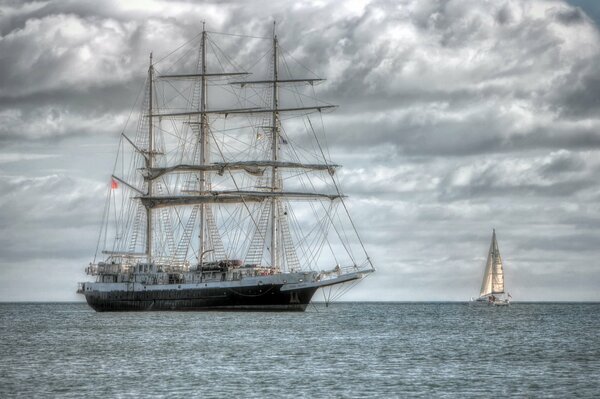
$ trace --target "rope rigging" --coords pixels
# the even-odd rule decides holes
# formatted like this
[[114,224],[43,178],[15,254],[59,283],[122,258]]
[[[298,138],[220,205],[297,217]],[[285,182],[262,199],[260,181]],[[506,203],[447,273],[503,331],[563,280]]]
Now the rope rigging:
[[[299,203],[275,197],[254,203],[242,199],[238,205],[221,204],[162,207],[153,211],[153,258],[157,262],[177,266],[212,261],[240,259],[249,264],[268,265],[274,258],[282,270],[328,270],[340,265],[351,266],[371,264],[364,245],[350,216],[334,172],[320,109],[321,128],[317,131],[312,124],[310,107],[332,105],[316,99],[313,79],[308,83],[293,79],[291,60],[314,76],[318,75],[300,63],[283,48],[279,54],[282,78],[267,80],[277,72],[272,56],[273,50],[259,53],[246,70],[224,52],[224,46],[212,39],[214,34],[231,41],[237,38],[268,39],[272,38],[206,32],[205,49],[210,69],[203,75],[203,57],[196,56],[193,79],[168,79],[167,73],[185,71],[186,62],[193,50],[198,53],[200,33],[151,65],[158,77],[146,81],[136,100],[137,105],[142,92],[146,92],[141,101],[133,140],[125,134],[133,114],[133,107],[123,129],[113,174],[146,194],[151,183],[157,196],[189,196],[224,191],[268,193],[272,190],[284,191],[284,187],[299,193],[336,192],[340,200],[321,199]],[[123,184],[118,189],[109,189],[103,213],[103,226],[97,242],[95,261],[101,246],[112,245],[112,252],[143,253],[147,235],[147,210],[132,189]],[[228,164],[244,161],[268,161],[276,158],[272,153],[274,140],[278,156],[289,164],[270,163],[260,177],[231,166],[219,170],[185,171],[168,167],[217,163]],[[260,76],[250,85],[230,84],[232,78],[227,76],[206,76],[234,71],[250,72],[265,64],[266,80]],[[204,96],[208,96],[207,109],[260,108],[274,113],[239,115],[216,115],[199,112]],[[327,303],[344,294],[344,287],[356,282],[327,287]],[[301,111],[288,114],[277,111],[286,109],[282,103],[293,102]],[[183,118],[164,115],[157,110],[192,113]],[[163,168],[159,175],[144,175],[155,170],[147,167],[149,156],[155,168]],[[281,99],[275,102],[273,93],[281,84]],[[203,154],[202,134],[206,135],[206,161]],[[366,261],[353,250],[359,244]],[[269,244],[275,241],[279,243],[274,250]],[[324,165],[328,168],[310,170]],[[112,234],[114,242],[107,241]]]

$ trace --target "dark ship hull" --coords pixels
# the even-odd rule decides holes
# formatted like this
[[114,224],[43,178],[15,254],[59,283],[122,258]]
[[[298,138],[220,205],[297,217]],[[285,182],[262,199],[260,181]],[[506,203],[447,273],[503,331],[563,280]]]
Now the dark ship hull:
[[181,289],[175,288],[156,291],[97,291],[85,292],[87,303],[95,310],[99,312],[112,311],[208,311],[212,310],[227,311],[304,311],[318,287],[311,287],[280,291],[281,285],[263,285],[259,287],[213,288],[201,288]]

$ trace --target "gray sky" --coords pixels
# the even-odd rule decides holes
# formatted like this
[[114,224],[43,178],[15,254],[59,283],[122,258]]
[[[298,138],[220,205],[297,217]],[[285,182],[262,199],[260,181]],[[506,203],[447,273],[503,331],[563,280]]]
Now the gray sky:
[[76,282],[86,280],[83,271],[94,255],[104,200],[120,133],[145,76],[149,51],[159,58],[199,33],[203,19],[212,31],[264,35],[276,18],[281,45],[328,82],[318,87],[320,97],[341,107],[324,118],[334,160],[344,165],[340,175],[352,214],[378,271],[347,294],[344,300],[465,300],[478,293],[492,230],[495,226],[505,265],[507,288],[516,300],[600,300],[600,54],[599,9],[592,1],[500,0],[307,1],[141,2],[112,1],[0,2],[0,215],[0,300],[76,300]]

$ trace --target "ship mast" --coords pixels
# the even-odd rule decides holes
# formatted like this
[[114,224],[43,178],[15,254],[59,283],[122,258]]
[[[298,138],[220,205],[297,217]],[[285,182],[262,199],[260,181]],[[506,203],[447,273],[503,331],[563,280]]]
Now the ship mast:
[[[148,132],[148,153],[145,158],[146,167],[149,171],[153,166],[153,159],[154,155],[153,144],[153,121],[152,117],[153,105],[152,97],[153,73],[154,71],[152,61],[152,53],[150,53],[149,67],[148,72],[148,83],[149,89],[148,93],[149,97],[148,113],[149,117]],[[148,263],[151,263],[153,252],[153,230],[152,207],[146,207],[146,219],[147,223],[146,228],[146,251]],[[153,194],[153,179],[147,179],[147,196],[151,197]]]
[[[274,20],[273,29],[273,82],[272,105],[273,110],[272,117],[272,141],[271,145],[273,166],[271,175],[271,192],[279,191],[277,177],[277,168],[275,165],[279,157],[278,140],[279,142],[278,131],[278,55],[277,51],[278,43],[275,31],[276,27],[276,23]],[[274,196],[271,200],[271,267],[277,268],[278,264],[278,242],[277,238],[278,232],[278,213],[277,198]]]
[[[206,36],[205,23],[203,22],[202,40],[201,47],[201,85],[200,108],[200,166],[204,167],[207,162],[208,146],[209,146],[206,109],[207,99],[206,61]],[[203,262],[203,257],[205,250],[205,243],[206,205],[201,203],[200,208],[199,241],[198,264],[201,266]],[[207,188],[206,173],[203,169],[199,174],[199,186],[200,195],[205,194]]]
[[[151,181],[167,174],[189,171],[196,175],[199,181],[197,195],[154,195],[149,183],[149,194],[138,197],[146,207],[148,213],[154,208],[197,205],[199,214],[198,229],[198,266],[203,264],[203,255],[213,250],[207,246],[213,246],[211,204],[259,202],[265,205],[270,214],[267,220],[270,224],[270,243],[268,237],[262,238],[263,244],[271,254],[271,268],[281,268],[284,261],[284,232],[280,219],[280,204],[283,198],[303,200],[308,199],[322,199],[335,200],[343,196],[338,192],[334,194],[298,192],[284,192],[280,174],[281,169],[327,170],[331,174],[337,165],[281,161],[280,126],[279,114],[332,109],[335,105],[321,105],[294,107],[279,107],[279,84],[313,84],[323,79],[318,78],[280,79],[278,68],[279,51],[278,40],[274,22],[272,41],[273,52],[272,56],[273,68],[272,77],[265,80],[228,81],[228,85],[272,85],[272,96],[271,107],[261,107],[214,109],[208,107],[208,85],[210,78],[231,76],[248,75],[248,72],[231,72],[207,73],[207,46],[208,37],[204,23],[201,39],[200,65],[195,74],[160,75],[159,79],[179,79],[200,78],[200,97],[197,109],[186,111],[175,110],[153,113],[150,105],[149,118],[185,118],[189,124],[199,125],[197,141],[199,155],[193,164],[175,164],[164,167],[153,167],[153,159],[147,160],[145,175]],[[265,154],[268,159],[242,162],[210,162],[210,139],[209,118],[208,114],[231,116],[255,115],[266,114],[271,117],[271,123],[267,122],[271,131],[270,155]],[[270,181],[267,181],[267,191],[243,190],[211,190],[211,173],[227,171],[241,170],[251,174],[262,174],[265,170],[270,171]],[[193,116],[198,117],[198,121],[188,121]]]

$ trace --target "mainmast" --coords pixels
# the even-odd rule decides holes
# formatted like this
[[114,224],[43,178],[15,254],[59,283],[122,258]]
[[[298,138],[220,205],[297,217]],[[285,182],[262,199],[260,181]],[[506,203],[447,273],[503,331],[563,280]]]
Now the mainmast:
[[[152,89],[153,81],[153,72],[154,72],[152,60],[152,53],[150,53],[148,76],[148,83],[149,89],[148,93],[149,97],[148,113],[149,117],[148,132],[148,152],[145,158],[146,167],[149,171],[153,166],[154,149],[153,148],[153,120],[152,116],[153,108],[153,99],[152,101],[153,93]],[[152,207],[146,207],[146,219],[147,223],[146,228],[146,251],[148,264],[152,261],[153,249],[152,247],[153,243],[153,228]],[[153,179],[147,179],[147,196],[150,197],[153,195]]]
[[[201,47],[201,85],[200,108],[200,166],[205,166],[207,162],[209,141],[208,136],[206,108],[207,102],[207,90],[206,67],[206,38],[205,23],[203,22],[202,40]],[[199,241],[198,262],[202,266],[206,239],[205,235],[206,213],[206,205],[201,203],[200,208]],[[208,187],[206,179],[208,174],[203,170],[199,174],[199,187],[200,195],[204,195]]]
[[[277,51],[278,45],[277,37],[275,33],[276,23],[274,20],[273,31],[273,80],[272,107],[273,111],[272,116],[272,141],[271,145],[272,155],[272,162],[277,163],[279,156],[279,152],[278,143],[279,139],[278,130],[278,55]],[[278,234],[278,213],[277,198],[274,196],[271,200],[271,267],[277,268],[278,264],[278,242],[277,238]],[[273,193],[281,189],[278,185],[277,172],[277,166],[272,167],[271,191]]]

